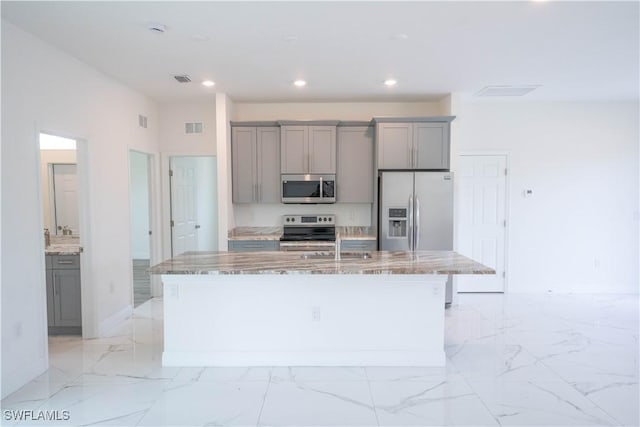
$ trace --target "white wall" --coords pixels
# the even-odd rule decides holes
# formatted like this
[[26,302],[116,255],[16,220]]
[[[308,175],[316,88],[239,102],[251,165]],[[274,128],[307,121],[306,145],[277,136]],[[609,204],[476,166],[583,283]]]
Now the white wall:
[[44,227],[49,229],[52,235],[56,234],[52,221],[53,220],[50,188],[51,190],[50,179],[51,179],[50,174],[49,165],[57,163],[70,164],[76,163],[76,150],[40,150],[40,186],[42,193],[42,203]]
[[[91,306],[82,309],[95,314],[82,327],[94,336],[129,313],[131,309],[130,241],[128,175],[128,152],[130,148],[157,153],[157,111],[153,102],[5,21],[2,21],[2,312],[2,397],[6,396],[48,368],[44,262],[38,155],[38,133],[44,132],[86,141],[89,197],[87,201],[89,220],[81,238],[86,240],[83,262],[83,307],[86,286],[92,295]],[[138,114],[149,116],[149,129],[138,128]],[[82,158],[78,149],[79,168]]]
[[[160,151],[167,153],[198,154],[216,155],[216,116],[215,101],[213,97],[210,102],[188,102],[165,103],[159,105],[159,145]],[[203,130],[202,134],[186,134],[184,124],[188,122],[203,122]]]
[[408,102],[404,103],[394,102],[340,102],[296,103],[235,103],[233,120],[243,121],[266,120],[361,120],[369,121],[374,117],[391,116],[407,117],[418,116],[434,116],[447,114],[446,98],[439,102]]
[[[638,103],[529,103],[521,102],[499,103],[474,103],[461,101],[453,103],[455,141],[454,156],[461,151],[479,151],[496,150],[509,152],[509,197],[508,288],[512,292],[638,292],[638,238],[639,156]],[[523,198],[524,189],[533,189],[533,197]]]
[[131,234],[132,259],[150,259],[150,243],[148,231],[150,230],[149,180],[149,167],[147,154],[131,151],[129,159],[130,167],[130,200]]

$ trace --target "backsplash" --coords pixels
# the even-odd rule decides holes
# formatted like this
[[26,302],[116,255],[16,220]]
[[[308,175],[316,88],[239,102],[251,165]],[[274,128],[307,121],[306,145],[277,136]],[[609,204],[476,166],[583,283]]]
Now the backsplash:
[[291,204],[234,204],[233,207],[235,223],[235,227],[276,226],[282,226],[282,216],[288,214],[332,214],[336,215],[336,225],[341,226],[371,226],[371,204],[349,204],[337,203],[335,204],[319,204],[313,205]]

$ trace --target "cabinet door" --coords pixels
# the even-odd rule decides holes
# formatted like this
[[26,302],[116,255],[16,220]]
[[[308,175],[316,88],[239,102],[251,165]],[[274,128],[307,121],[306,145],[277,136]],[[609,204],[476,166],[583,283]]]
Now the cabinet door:
[[52,270],[52,274],[54,293],[54,320],[55,326],[76,326],[78,327],[82,325],[81,314],[81,297],[80,270],[70,270]]
[[256,128],[250,127],[234,127],[232,131],[232,199],[234,203],[253,203],[256,199],[256,157]]
[[414,167],[417,169],[449,169],[449,150],[448,123],[414,123],[414,135],[413,139],[415,160]]
[[[54,307],[55,302],[54,298],[53,281],[53,274],[51,269],[46,269],[46,282],[47,304],[47,321],[48,327],[55,326]],[[47,260],[50,260],[51,256],[46,256]]]
[[411,123],[379,123],[377,129],[378,153],[378,169],[412,169],[412,147],[413,129]]
[[340,127],[338,131],[338,154],[337,159],[338,167],[336,180],[337,192],[337,202],[354,203],[373,203],[373,197],[373,129],[369,127]]
[[336,174],[336,126],[309,126],[309,133],[308,147],[309,155],[309,168],[308,172],[314,174]]
[[238,252],[270,251],[275,251],[279,250],[279,241],[271,240],[230,240],[228,243],[228,247],[229,251]]
[[257,165],[258,169],[257,173],[258,181],[258,201],[261,203],[278,203],[281,201],[280,184],[280,129],[277,127],[259,127],[257,130]]
[[281,173],[292,174],[304,174],[308,173],[309,165],[308,140],[308,126],[282,126],[281,131]]

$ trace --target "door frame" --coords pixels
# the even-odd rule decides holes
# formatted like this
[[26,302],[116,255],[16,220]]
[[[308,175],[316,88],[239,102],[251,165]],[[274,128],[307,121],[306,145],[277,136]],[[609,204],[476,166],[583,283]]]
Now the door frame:
[[[81,290],[82,332],[82,339],[95,338],[99,336],[99,330],[97,318],[97,304],[93,287],[90,283],[93,276],[90,259],[93,247],[92,242],[90,204],[90,188],[89,184],[90,174],[89,167],[90,145],[87,139],[56,130],[41,128],[37,123],[34,127],[35,134],[34,139],[38,177],[38,182],[41,182],[40,169],[41,160],[40,149],[40,133],[48,134],[76,140],[76,160],[78,180],[78,213],[80,242],[82,255],[80,256]],[[37,195],[40,205],[40,223],[44,225],[44,214],[42,210],[43,195],[40,186],[37,187]],[[42,274],[44,280],[46,276],[46,269],[44,255],[44,241],[42,241]],[[46,317],[46,280],[43,281],[44,287],[45,330],[47,330]]]
[[[458,164],[458,159],[463,156],[504,156],[507,173],[505,177],[505,218],[506,224],[504,238],[504,269],[505,273],[503,294],[507,294],[509,290],[510,269],[509,266],[510,240],[509,236],[510,224],[510,193],[511,195],[510,184],[511,169],[510,164],[510,150],[460,150],[456,155],[456,167]],[[459,219],[457,207],[454,202],[454,250],[457,251]],[[455,200],[458,200],[459,190],[459,179],[454,180],[455,185],[454,194]],[[454,285],[454,293],[457,293],[457,282]]]
[[[162,254],[159,245],[162,239],[158,237],[160,231],[157,208],[158,203],[157,198],[158,191],[156,159],[154,153],[148,152],[128,146],[127,154],[129,167],[128,168],[128,185],[129,197],[131,194],[131,170],[130,165],[131,153],[134,152],[145,155],[147,158],[148,175],[149,229],[152,233],[149,237],[150,265],[158,264],[162,259]],[[162,296],[161,284],[159,276],[155,275],[151,275],[150,281],[151,287],[151,298]],[[130,244],[129,260],[130,264],[131,306],[133,307],[134,303],[133,298],[133,258]],[[132,222],[131,209],[129,209],[129,225]],[[131,235],[129,229],[129,239],[131,244]]]

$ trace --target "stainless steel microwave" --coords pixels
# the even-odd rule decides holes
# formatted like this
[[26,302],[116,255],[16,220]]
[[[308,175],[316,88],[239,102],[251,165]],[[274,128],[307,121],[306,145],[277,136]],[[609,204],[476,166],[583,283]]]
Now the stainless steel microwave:
[[336,203],[336,192],[335,175],[303,175],[281,174],[282,184],[282,202],[285,203],[309,204],[326,203]]

